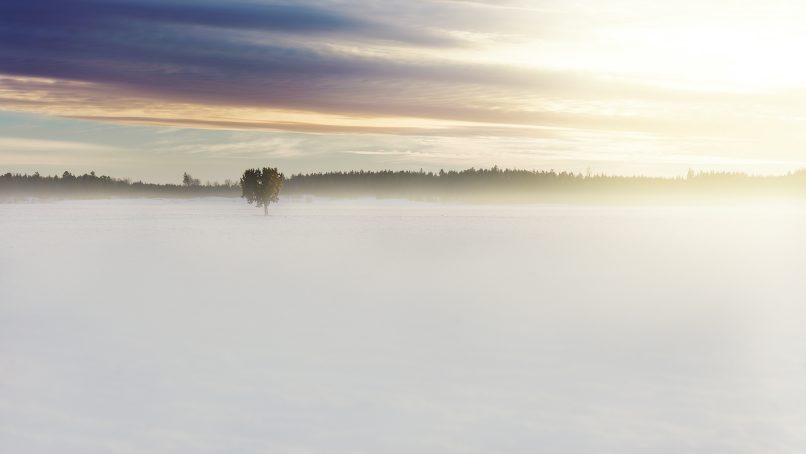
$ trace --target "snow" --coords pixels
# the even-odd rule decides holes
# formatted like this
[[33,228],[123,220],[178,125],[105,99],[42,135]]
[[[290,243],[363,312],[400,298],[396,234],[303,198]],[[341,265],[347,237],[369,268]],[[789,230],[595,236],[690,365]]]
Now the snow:
[[154,200],[147,199],[0,204],[0,453],[162,453],[802,453],[806,447],[806,365],[805,251],[806,209],[788,206],[666,208],[446,205],[389,200],[283,201],[266,216],[238,199]]

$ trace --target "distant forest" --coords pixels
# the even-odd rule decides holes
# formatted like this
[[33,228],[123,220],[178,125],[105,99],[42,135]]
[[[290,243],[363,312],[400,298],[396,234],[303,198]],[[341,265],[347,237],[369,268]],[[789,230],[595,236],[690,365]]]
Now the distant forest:
[[157,184],[118,178],[102,175],[97,175],[93,172],[81,175],[74,175],[66,171],[62,175],[44,176],[37,172],[33,174],[6,173],[0,176],[0,199],[37,197],[52,198],[92,198],[115,197],[185,197],[230,196],[236,197],[241,195],[239,183],[227,180],[224,184],[214,183],[203,184],[189,175],[184,175],[183,184]]
[[[695,197],[706,198],[806,197],[806,169],[780,176],[754,176],[741,173],[709,172],[690,172],[684,177],[670,178],[635,176],[584,175],[577,173],[536,170],[538,171],[494,168],[431,172],[417,171],[360,171],[295,174],[286,180],[281,196],[301,197],[305,196],[403,198],[422,200],[533,201],[560,201]],[[227,180],[223,183],[202,183],[186,173],[181,184],[155,184],[97,175],[93,172],[81,176],[65,172],[61,175],[19,174],[7,173],[0,176],[0,199],[52,198],[153,197],[205,197],[209,196],[240,197],[241,189],[238,181]]]

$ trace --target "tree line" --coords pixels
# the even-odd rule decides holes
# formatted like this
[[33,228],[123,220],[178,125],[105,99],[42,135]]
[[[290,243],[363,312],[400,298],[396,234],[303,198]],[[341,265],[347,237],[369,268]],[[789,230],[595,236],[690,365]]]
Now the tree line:
[[288,196],[363,197],[388,197],[417,199],[530,200],[540,201],[607,198],[720,197],[806,196],[806,169],[779,176],[757,176],[733,172],[690,172],[684,176],[673,178],[574,173],[565,171],[488,168],[430,172],[420,171],[363,171],[300,173],[286,178],[276,168],[248,169],[238,181],[228,180],[223,183],[203,183],[185,172],[181,184],[157,184],[110,177],[92,172],[81,175],[74,175],[66,171],[60,175],[7,173],[0,175],[0,198],[27,197],[198,197],[207,196],[244,197],[261,208],[277,200],[281,190]]
[[106,197],[191,197],[214,196],[239,196],[240,184],[229,180],[222,183],[202,183],[186,173],[181,184],[160,184],[132,181],[127,178],[115,178],[104,175],[98,175],[93,171],[79,176],[66,171],[59,175],[42,175],[38,172],[32,174],[14,173],[7,173],[0,175],[0,196],[4,198],[25,197],[85,198]]
[[622,199],[693,197],[723,197],[806,196],[806,170],[775,176],[758,176],[735,172],[688,172],[686,176],[674,177],[623,176],[548,170],[502,169],[496,166],[489,168],[429,172],[421,171],[358,171],[293,174],[285,186],[285,193],[291,195],[396,197],[420,199],[455,199],[528,201]]

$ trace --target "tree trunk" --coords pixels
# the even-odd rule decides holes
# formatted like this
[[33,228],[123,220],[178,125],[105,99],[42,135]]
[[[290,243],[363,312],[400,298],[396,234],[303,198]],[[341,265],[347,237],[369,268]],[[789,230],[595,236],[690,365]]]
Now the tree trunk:
[[264,209],[264,216],[267,216],[268,214],[268,205],[267,203],[263,205]]

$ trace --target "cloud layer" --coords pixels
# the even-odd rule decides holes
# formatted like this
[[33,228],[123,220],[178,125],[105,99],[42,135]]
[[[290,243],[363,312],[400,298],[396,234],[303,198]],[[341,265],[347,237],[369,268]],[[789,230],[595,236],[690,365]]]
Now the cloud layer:
[[[280,4],[245,2],[205,2],[130,0],[112,1],[82,0],[68,3],[54,0],[12,0],[4,4],[0,22],[0,74],[46,79],[49,88],[38,101],[57,109],[66,92],[81,99],[82,107],[119,111],[115,117],[137,117],[120,112],[136,102],[148,107],[154,100],[224,107],[254,107],[367,117],[411,117],[444,120],[556,126],[569,126],[569,116],[560,114],[545,101],[551,97],[586,98],[585,93],[627,92],[636,88],[613,81],[605,81],[592,75],[547,69],[521,67],[460,57],[474,45],[468,36],[438,25],[457,26],[461,24],[429,23],[427,14],[420,25],[404,25],[393,17],[396,7],[412,16],[411,7],[387,6],[370,17],[351,8],[329,4]],[[68,81],[88,84],[81,89],[52,81]],[[31,93],[31,87],[21,86],[16,92]],[[195,121],[218,122],[210,118],[191,118]],[[254,122],[254,118],[239,118],[240,122]],[[163,117],[149,112],[141,117]],[[267,122],[267,128],[275,128],[277,122]],[[90,116],[92,112],[76,112],[80,116]]]
[[491,144],[490,162],[496,162],[496,148],[506,148],[509,140],[531,141],[537,157],[545,140],[564,140],[574,156],[598,156],[601,161],[613,161],[612,150],[646,149],[645,153],[705,154],[726,159],[799,162],[806,114],[802,107],[806,89],[806,68],[789,54],[806,44],[798,29],[805,12],[791,1],[749,6],[728,0],[661,5],[631,0],[617,0],[606,5],[590,0],[572,3],[550,0],[493,2],[473,1],[377,1],[360,3],[335,0],[291,2],[240,0],[226,2],[175,0],[7,0],[0,4],[0,109],[120,123],[210,129],[279,131],[320,134],[385,135],[500,140]]
[[[408,93],[416,83],[463,83],[456,77],[462,73],[474,73],[467,66],[401,61],[394,58],[363,55],[359,52],[338,49],[336,44],[430,47],[452,46],[462,44],[445,33],[439,33],[426,27],[400,27],[391,22],[378,22],[315,6],[233,2],[222,3],[177,1],[157,2],[145,0],[109,1],[80,0],[76,2],[12,0],[4,3],[0,12],[0,72],[11,75],[93,83],[115,95],[206,104],[265,107],[335,112],[377,113],[372,104],[393,93],[390,89],[396,85]],[[496,76],[479,71],[469,82]]]

